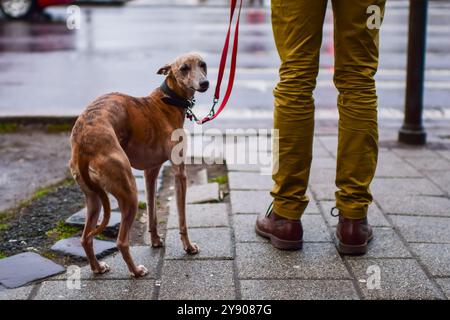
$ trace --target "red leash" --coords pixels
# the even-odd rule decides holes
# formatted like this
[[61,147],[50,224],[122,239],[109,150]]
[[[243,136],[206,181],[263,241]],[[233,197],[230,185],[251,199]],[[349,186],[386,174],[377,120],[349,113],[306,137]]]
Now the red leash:
[[223,77],[227,59],[230,40],[231,28],[233,18],[237,2],[237,0],[231,0],[230,5],[230,17],[228,29],[221,57],[219,68],[217,81],[214,95],[213,104],[210,111],[208,115],[201,120],[196,120],[197,124],[203,124],[214,119],[222,112],[228,101],[231,95],[233,87],[235,75],[236,65],[238,46],[238,39],[240,16],[242,4],[242,0],[238,0],[240,1],[234,35],[230,69],[228,83],[225,95],[216,113],[214,109],[219,100],[221,85]]

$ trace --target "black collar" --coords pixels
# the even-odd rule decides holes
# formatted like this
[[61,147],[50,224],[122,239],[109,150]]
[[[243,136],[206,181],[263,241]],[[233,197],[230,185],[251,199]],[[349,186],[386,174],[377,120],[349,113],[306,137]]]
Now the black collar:
[[168,104],[176,106],[181,108],[188,109],[192,108],[193,107],[195,103],[195,99],[194,98],[190,99],[186,99],[178,95],[171,89],[169,87],[166,82],[166,80],[164,80],[160,87],[163,92],[164,92],[165,96],[161,98],[162,101]]

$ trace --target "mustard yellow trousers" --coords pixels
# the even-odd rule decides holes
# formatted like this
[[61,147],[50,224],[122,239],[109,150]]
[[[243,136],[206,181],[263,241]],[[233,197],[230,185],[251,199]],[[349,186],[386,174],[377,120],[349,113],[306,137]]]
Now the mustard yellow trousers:
[[[335,60],[334,83],[339,92],[337,103],[339,114],[336,184],[336,205],[341,215],[348,218],[357,219],[365,217],[372,198],[369,187],[376,170],[378,150],[377,101],[374,77],[378,66],[379,38],[379,26],[373,14],[381,13],[381,19],[384,14],[385,0],[332,0],[332,5],[334,20],[334,38]],[[322,38],[323,26],[328,0],[271,0],[273,31],[276,45],[281,61],[279,72],[280,80],[275,89],[274,128],[278,130],[279,140],[278,171],[273,174],[274,185],[271,194],[274,199],[274,209],[277,214],[290,219],[299,219],[310,201],[306,195],[311,165],[314,128],[314,112],[315,108],[313,96],[319,67],[319,57]]]

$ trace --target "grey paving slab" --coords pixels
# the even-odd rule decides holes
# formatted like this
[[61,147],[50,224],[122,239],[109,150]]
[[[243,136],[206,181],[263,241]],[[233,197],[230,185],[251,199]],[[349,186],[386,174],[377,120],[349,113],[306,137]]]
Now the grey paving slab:
[[[97,275],[93,273],[88,265],[81,268],[80,273],[81,279],[86,280],[126,279],[130,279],[131,277],[130,273],[123,259],[122,255],[118,252],[117,252],[110,256],[101,260],[109,266],[111,270],[108,272],[101,275]],[[153,248],[150,246],[130,246],[130,252],[136,265],[143,265],[147,268],[149,272],[144,278],[156,278],[157,274],[157,269],[161,254],[161,248]],[[50,280],[62,280],[71,275],[67,272],[49,279]]]
[[191,185],[200,185],[207,184],[208,182],[208,175],[206,167],[205,169],[202,169],[187,177],[190,184]]
[[230,229],[228,228],[193,228],[189,230],[189,237],[191,241],[199,246],[200,250],[199,254],[191,255],[184,252],[179,233],[177,229],[171,229],[167,231],[166,240],[166,244],[165,259],[207,259],[211,258],[220,259],[232,259],[231,246],[232,248]]
[[[357,260],[349,260],[348,262],[358,282],[357,281],[364,298],[369,299],[409,299],[413,300],[420,299],[438,299],[442,298],[437,289],[414,259],[361,259]],[[380,289],[376,289],[371,286],[377,282],[373,281],[377,274],[377,269],[379,270],[380,280]]]
[[233,265],[232,261],[203,260],[193,261],[169,260],[164,262],[159,297],[162,300],[212,300],[223,299],[228,300],[235,299],[235,291],[233,275]]
[[258,164],[227,164],[227,167],[228,171],[236,171],[253,172],[257,172],[259,173],[261,169],[261,166]]
[[325,221],[321,215],[303,215],[301,219],[304,233],[303,238],[304,242],[328,242],[332,241],[329,231],[325,223]]
[[450,161],[436,155],[435,157],[431,158],[409,158],[407,161],[412,165],[419,170],[450,170]]
[[249,172],[229,172],[228,174],[229,186],[231,190],[269,190],[273,187],[273,182],[270,175],[262,175],[257,173]]
[[[228,211],[226,203],[215,203],[213,204],[186,204],[186,214],[187,224],[189,228],[206,227],[225,227],[229,226],[228,217]],[[170,204],[170,213],[167,226],[169,229],[178,228],[178,211],[175,204]]]
[[440,279],[436,279],[436,281],[439,285],[443,291],[447,299],[450,299],[450,278],[444,278]]
[[410,253],[399,237],[392,228],[373,228],[374,237],[372,241],[368,244],[368,253],[362,256],[346,257],[348,259],[357,259],[380,258],[412,258]]
[[330,155],[328,151],[322,146],[320,142],[316,139],[313,144],[313,160],[314,158],[323,157],[329,157]]
[[219,192],[219,183],[209,183],[207,184],[190,186],[187,190],[186,197],[186,203],[196,203],[215,202],[220,201]]
[[433,276],[446,277],[450,277],[450,244],[436,244],[416,243],[410,245],[413,251],[419,258]]
[[[86,219],[86,208],[83,208],[66,219],[65,222],[66,224],[75,226],[84,227]],[[117,232],[120,226],[121,218],[121,213],[118,211],[111,211],[111,213],[109,221],[107,226],[104,230],[109,231]],[[103,209],[102,207],[98,221],[98,225],[102,222],[103,218]]]
[[146,195],[144,191],[139,191],[138,194],[138,200],[139,202],[143,202],[146,203],[147,201]]
[[392,149],[393,152],[399,156],[403,158],[429,158],[433,159],[439,156],[437,154],[435,151],[427,149],[423,147],[412,147],[410,148],[398,148]]
[[[391,225],[380,210],[375,204],[370,204],[368,211],[368,220],[372,227],[390,227]],[[323,208],[324,216],[330,226],[335,227],[338,222],[338,217],[334,217],[330,215],[331,210],[335,205],[335,201],[321,201],[319,205]]]
[[[265,213],[273,199],[268,191],[248,191],[232,190],[230,194],[231,209],[233,214],[258,214]],[[319,214],[320,211],[312,197],[310,196],[311,201],[305,211],[305,214]]]
[[323,147],[328,151],[334,155],[336,155],[337,151],[337,147],[338,143],[337,136],[325,136],[323,137],[319,137],[319,139]]
[[27,300],[33,288],[33,284],[29,286],[21,287],[13,289],[8,289],[0,290],[0,300]]
[[282,251],[274,248],[272,245],[264,243],[236,243],[236,258],[239,278],[244,279],[284,279],[288,278],[307,279],[349,279],[350,277],[341,259],[332,243],[305,243],[302,250],[298,251]]
[[[86,258],[86,254],[80,242],[80,238],[76,237],[71,238],[63,239],[55,243],[51,248],[51,250],[57,252],[77,258]],[[111,241],[106,241],[94,239],[94,251],[97,257],[101,257],[113,252],[117,250],[116,243]]]
[[241,280],[241,292],[243,300],[331,300],[357,300],[358,296],[351,280],[346,280]]
[[[303,215],[302,220],[304,234],[303,238],[305,242],[330,242],[331,240],[330,234],[321,215]],[[237,215],[233,216],[233,227],[234,229],[236,242],[267,242],[267,240],[255,233],[255,223],[257,215]]]
[[450,201],[447,197],[425,196],[401,196],[403,197],[388,195],[384,195],[377,198],[376,200],[386,214],[416,215],[427,216],[446,216],[450,217]]
[[335,185],[335,181],[336,171],[335,169],[323,168],[317,169],[319,168],[311,168],[309,181],[311,185],[317,184],[321,184],[325,185],[327,184],[333,186]]
[[332,156],[329,156],[325,157],[319,157],[313,158],[311,166],[311,168],[320,169],[336,169],[336,159],[331,157]]
[[425,174],[435,183],[448,194],[450,191],[450,170],[445,170],[447,171],[426,171]]
[[255,223],[257,216],[256,214],[247,214],[245,215],[236,215],[232,217],[232,221],[234,232],[236,242],[268,242],[265,238],[258,236],[255,232]]
[[311,184],[311,188],[317,200],[334,200],[335,198],[335,192],[337,189],[335,185],[330,183],[314,183],[316,184]]
[[58,281],[49,281],[43,282],[34,300],[151,300],[153,296],[154,286],[154,280],[143,279],[132,279],[125,280],[100,280],[96,281],[88,280],[82,280],[80,284],[80,289],[74,288],[70,286],[74,282],[69,282],[64,280]]
[[109,194],[108,197],[110,202],[110,206],[111,210],[115,211],[119,211],[118,204],[118,203],[117,199],[113,196]]
[[49,277],[59,273],[64,272],[65,268],[58,264],[35,253],[29,252],[22,253],[12,256],[6,258],[0,259],[0,284],[7,288],[16,288],[33,281]]
[[378,156],[378,160],[377,169],[375,173],[375,177],[420,177],[423,175],[413,167],[392,152],[380,152]]
[[443,192],[441,190],[428,180],[423,178],[375,178],[371,185],[371,190],[375,198],[385,194],[392,195],[443,195]]
[[137,187],[137,190],[140,192],[145,192],[145,181],[143,177],[136,177],[135,179]]
[[230,195],[231,210],[233,214],[247,213],[265,213],[273,199],[268,191],[245,191],[231,190]]
[[144,177],[144,172],[143,170],[139,170],[132,168],[132,174],[136,177]]
[[396,228],[398,229],[408,242],[439,243],[450,243],[450,218],[432,217],[402,216],[390,216]]
[[444,158],[448,160],[450,160],[450,150],[443,150],[441,151],[437,151],[437,153],[441,155]]

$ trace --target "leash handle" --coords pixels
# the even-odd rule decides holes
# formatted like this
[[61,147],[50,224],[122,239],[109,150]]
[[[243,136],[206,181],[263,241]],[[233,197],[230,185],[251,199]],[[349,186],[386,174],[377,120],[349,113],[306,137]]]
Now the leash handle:
[[228,29],[224,45],[222,52],[221,57],[215,91],[214,96],[213,105],[208,115],[201,120],[196,122],[199,124],[203,124],[216,118],[222,111],[226,105],[231,95],[232,90],[234,82],[237,58],[238,46],[238,40],[240,16],[241,12],[242,4],[242,0],[240,0],[235,29],[234,35],[232,52],[230,70],[226,92],[224,97],[216,113],[214,109],[219,100],[220,94],[221,85],[227,60],[231,31],[232,22],[235,10],[237,4],[237,0],[231,0],[230,5],[230,17]]

